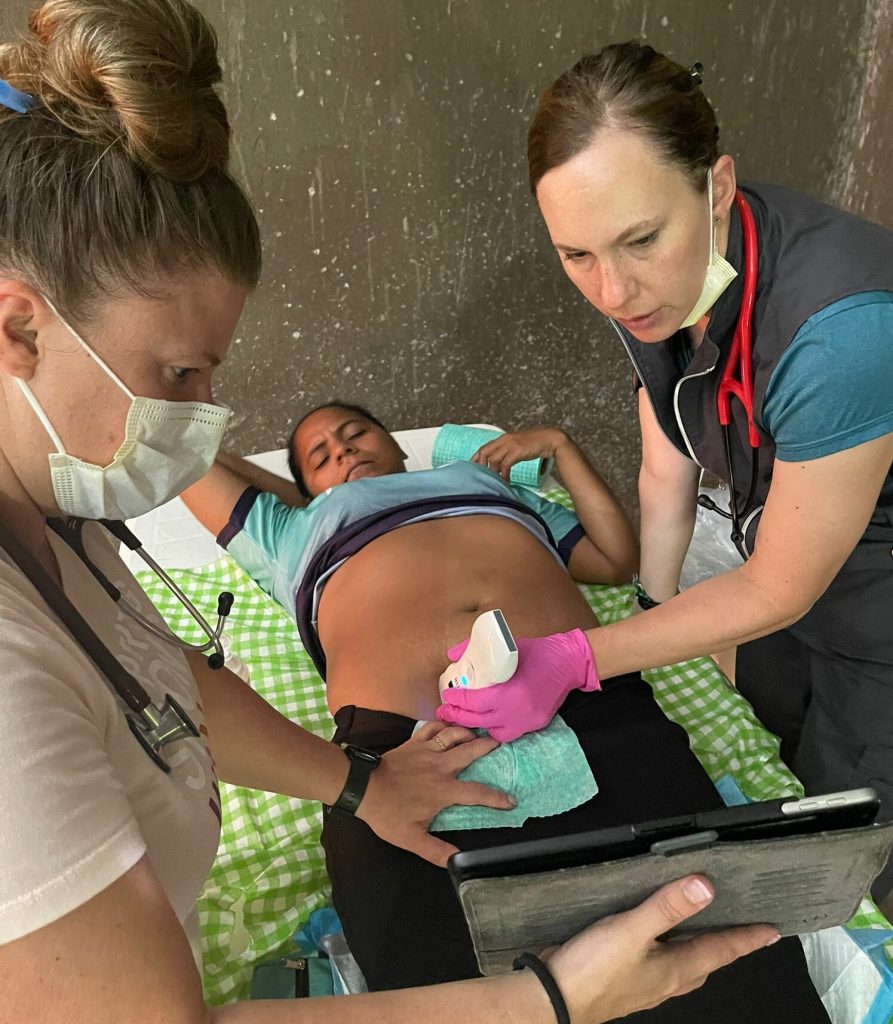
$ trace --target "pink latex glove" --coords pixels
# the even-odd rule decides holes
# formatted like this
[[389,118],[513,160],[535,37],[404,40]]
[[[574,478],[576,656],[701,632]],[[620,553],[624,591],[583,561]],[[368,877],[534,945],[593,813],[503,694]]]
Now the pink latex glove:
[[[446,690],[442,695],[444,702],[436,711],[438,719],[448,723],[487,730],[492,738],[505,743],[548,725],[570,691],[576,689],[591,691],[600,689],[592,652],[585,635],[579,628],[571,631],[540,638],[516,640],[519,653],[518,667],[513,677],[504,683],[480,689],[455,688]],[[468,644],[467,640],[447,651],[447,657],[451,663],[460,659]]]

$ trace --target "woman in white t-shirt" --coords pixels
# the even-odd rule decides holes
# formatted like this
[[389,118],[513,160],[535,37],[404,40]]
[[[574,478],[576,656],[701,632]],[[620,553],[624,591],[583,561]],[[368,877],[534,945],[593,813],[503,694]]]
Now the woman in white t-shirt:
[[[73,551],[47,524],[47,518],[64,514],[89,520],[130,518],[162,503],[204,474],[213,459],[228,415],[211,401],[211,380],[261,268],[258,229],[248,201],[227,172],[230,127],[215,88],[220,76],[213,31],[185,0],[49,0],[31,15],[26,40],[0,51],[0,521],[8,539],[0,557],[0,718],[5,724],[0,768],[0,1021],[176,1023],[412,1020],[435,1019],[552,1021],[566,999],[573,1021],[608,1020],[695,986],[713,969],[776,938],[772,928],[756,928],[659,948],[654,938],[710,901],[710,889],[698,878],[675,883],[632,913],[598,925],[553,954],[548,963],[564,997],[528,971],[504,978],[344,1000],[205,1008],[199,979],[195,900],[215,855],[221,814],[216,779],[333,804],[359,798],[357,813],[383,838],[442,865],[453,848],[428,834],[427,825],[442,807],[457,802],[509,807],[508,796],[455,778],[462,769],[496,743],[436,722],[358,775],[346,753],[284,719],[227,670],[211,671],[202,657],[182,655],[123,614]],[[170,773],[163,773],[136,740],[106,679],[16,564],[19,544],[66,594],[111,653],[159,705],[172,695],[198,728],[198,734],[165,747]],[[128,601],[154,615],[100,524],[89,521],[82,532],[86,553]]]

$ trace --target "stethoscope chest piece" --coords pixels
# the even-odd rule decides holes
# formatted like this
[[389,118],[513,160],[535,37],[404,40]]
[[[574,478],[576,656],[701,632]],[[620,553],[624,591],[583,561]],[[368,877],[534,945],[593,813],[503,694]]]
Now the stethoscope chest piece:
[[[121,704],[130,730],[154,763],[167,774],[171,771],[161,752],[168,743],[199,736],[199,731],[187,713],[168,692],[161,707],[155,705],[139,680],[133,676],[109,649],[65,593],[63,589],[31,552],[0,522],[0,547],[10,556],[58,618],[61,624],[89,656]],[[82,543],[80,521],[49,520],[48,524],[73,548],[113,600],[126,608],[120,592],[90,560]],[[219,625],[215,631],[206,626],[209,642],[196,648],[173,637],[165,638],[178,645],[195,650],[215,649],[209,659],[219,657],[219,665],[211,664],[212,668],[222,665],[224,654],[220,638],[223,623],[232,603],[232,594],[220,595],[218,605]],[[134,618],[144,621],[139,612],[131,610]],[[149,623],[153,631],[160,632],[153,623]]]
[[[169,743],[200,736],[190,717],[173,696],[167,693],[161,707],[154,703],[139,681],[126,670],[102,643],[58,589],[44,586],[45,595],[62,614],[70,629],[92,656],[122,703],[130,730],[154,763],[167,774],[172,770],[164,758],[163,749]],[[212,628],[167,573],[143,550],[141,544],[122,522],[102,521],[104,527],[142,557],[180,601],[208,638],[204,644],[191,644],[161,628],[126,600],[120,590],[105,575],[88,555],[82,536],[83,520],[49,520],[50,525],[75,552],[120,610],[161,640],[182,650],[205,654],[210,668],[221,669],[226,657],[222,642],[223,628],[233,602],[233,595],[227,592],[219,594],[217,628]]]
[[162,750],[167,744],[178,740],[198,737],[199,733],[191,719],[174,697],[167,693],[164,704],[160,708],[150,702],[139,712],[130,712],[126,716],[129,727],[140,744],[156,765],[166,773],[170,773],[171,768],[162,755]]

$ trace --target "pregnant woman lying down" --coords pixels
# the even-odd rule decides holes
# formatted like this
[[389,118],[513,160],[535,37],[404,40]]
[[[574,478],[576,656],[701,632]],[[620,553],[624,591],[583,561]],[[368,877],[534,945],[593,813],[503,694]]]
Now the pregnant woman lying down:
[[[408,740],[418,721],[433,719],[439,702],[437,679],[448,663],[446,651],[466,637],[479,613],[499,606],[516,637],[551,635],[598,625],[573,580],[613,583],[629,580],[638,555],[630,523],[611,492],[572,441],[556,429],[538,432],[537,441],[553,450],[558,470],[576,505],[576,515],[472,461],[407,474],[404,454],[380,422],[359,407],[331,404],[307,414],[296,427],[289,447],[294,486],[233,456],[223,455],[207,477],[183,495],[187,504],[258,584],[294,615],[303,641],[325,681],[328,704],[336,723],[335,741],[382,753]],[[454,847],[469,849],[568,833],[721,806],[720,798],[690,749],[685,731],[665,718],[640,676],[630,674],[572,691],[558,709],[561,732],[547,740],[563,759],[524,764],[527,791],[514,812],[472,811],[437,834]],[[444,869],[384,842],[357,817],[337,811],[326,813],[323,838],[335,902],[351,948],[373,991],[477,976],[478,971],[465,921]],[[643,1021],[827,1021],[808,976],[798,940],[784,940],[718,972],[701,989],[634,1018]],[[449,730],[432,740],[449,758]],[[536,815],[516,824],[527,802]],[[545,791],[555,806],[540,806]],[[497,815],[516,816],[507,827]]]

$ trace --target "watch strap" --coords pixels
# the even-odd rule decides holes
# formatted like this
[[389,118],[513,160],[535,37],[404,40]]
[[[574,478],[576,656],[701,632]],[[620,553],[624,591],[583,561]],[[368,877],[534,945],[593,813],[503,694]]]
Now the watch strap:
[[365,794],[372,771],[377,767],[381,759],[379,754],[346,743],[342,747],[349,760],[349,768],[348,775],[340,795],[332,806],[332,810],[338,810],[345,814],[354,816]]

